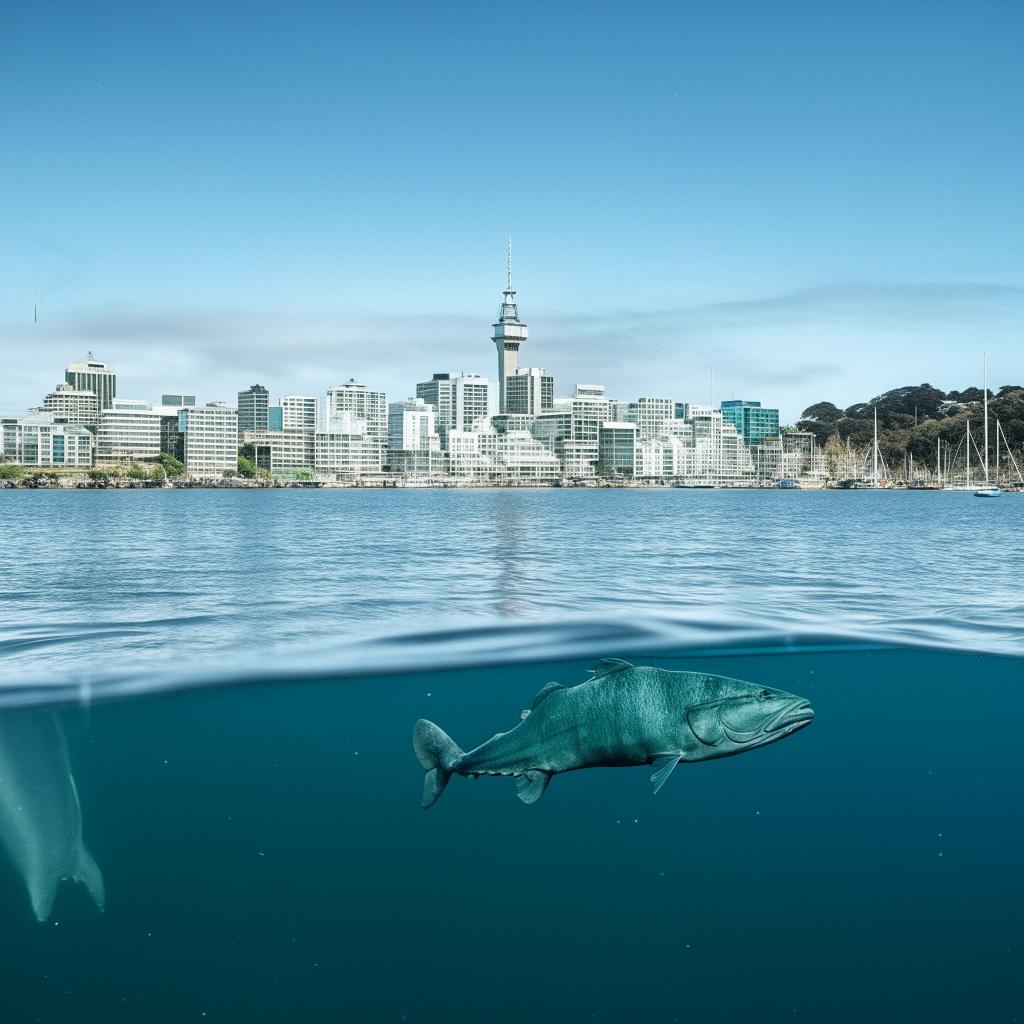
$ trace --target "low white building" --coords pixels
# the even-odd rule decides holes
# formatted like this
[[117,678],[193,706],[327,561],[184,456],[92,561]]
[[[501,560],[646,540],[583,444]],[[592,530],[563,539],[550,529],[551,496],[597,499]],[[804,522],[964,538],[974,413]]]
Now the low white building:
[[460,430],[449,430],[449,472],[451,476],[462,479],[513,484],[557,481],[563,476],[559,458],[527,430],[496,431],[489,420],[482,420],[472,431]]
[[93,435],[86,427],[56,422],[53,412],[40,411],[21,417],[0,418],[0,452],[7,460],[27,466],[83,469],[92,466],[94,443]]
[[341,481],[354,481],[364,477],[380,475],[383,471],[386,448],[384,439],[366,436],[365,429],[358,432],[345,432],[334,426],[325,431],[317,431],[314,436],[314,471],[318,478]]
[[205,405],[182,408],[179,413],[179,427],[184,439],[184,461],[187,473],[191,476],[199,478],[222,477],[225,471],[237,470],[238,460],[238,421],[237,410],[223,402],[213,402]]
[[315,463],[315,429],[287,429],[243,432],[243,445],[252,445],[254,454],[254,462],[257,468],[264,469],[273,477],[284,477],[293,476],[304,470],[313,472]]
[[147,401],[119,398],[112,398],[109,406],[100,411],[97,439],[96,464],[120,464],[157,459],[161,450],[161,415]]
[[663,420],[657,436],[637,441],[636,476],[652,478],[684,478],[704,482],[740,482],[754,477],[755,466],[749,449],[733,424],[723,419],[721,410],[689,403],[679,405],[681,416]]

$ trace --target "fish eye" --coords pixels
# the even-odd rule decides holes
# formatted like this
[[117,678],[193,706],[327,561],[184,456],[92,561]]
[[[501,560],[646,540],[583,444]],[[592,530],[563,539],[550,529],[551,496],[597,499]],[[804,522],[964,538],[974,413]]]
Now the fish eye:
[[772,695],[772,691],[766,688],[762,690],[760,696],[764,699],[769,699]]

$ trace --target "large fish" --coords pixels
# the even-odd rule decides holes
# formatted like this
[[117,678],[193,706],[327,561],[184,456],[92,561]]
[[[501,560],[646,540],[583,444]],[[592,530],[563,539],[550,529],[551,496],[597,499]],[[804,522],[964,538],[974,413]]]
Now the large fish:
[[417,721],[413,735],[414,750],[426,773],[421,805],[428,808],[439,798],[453,773],[466,776],[503,775],[515,777],[519,799],[530,805],[542,796],[553,774],[594,767],[653,765],[651,779],[656,793],[681,761],[698,761],[734,755],[782,739],[809,724],[815,716],[806,699],[778,690],[721,676],[632,665],[614,658],[599,662],[590,681],[570,687],[551,682],[541,689],[520,724],[509,732],[498,734],[474,750],[465,753],[438,727],[425,719]]
[[48,920],[61,881],[69,878],[84,884],[101,911],[106,898],[101,871],[83,844],[81,810],[63,734],[54,714],[47,709],[0,710],[0,840],[25,882],[36,918],[41,922]]

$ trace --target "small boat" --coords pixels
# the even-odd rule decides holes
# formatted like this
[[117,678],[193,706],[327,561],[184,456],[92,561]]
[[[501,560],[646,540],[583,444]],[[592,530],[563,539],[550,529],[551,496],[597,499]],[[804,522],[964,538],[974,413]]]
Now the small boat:
[[974,496],[979,497],[999,497],[1002,493],[1000,488],[996,486],[985,486],[974,491]]

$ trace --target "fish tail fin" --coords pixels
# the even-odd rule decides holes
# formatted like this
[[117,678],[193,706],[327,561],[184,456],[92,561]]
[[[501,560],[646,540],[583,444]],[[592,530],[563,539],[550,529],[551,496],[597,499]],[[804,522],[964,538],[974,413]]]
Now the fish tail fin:
[[92,856],[83,845],[80,850],[79,857],[73,876],[75,881],[84,884],[97,907],[102,912],[105,908],[105,886],[101,871]]
[[416,722],[413,734],[413,744],[416,755],[425,772],[421,806],[426,809],[438,800],[446,787],[453,770],[464,753],[447,734],[432,722],[420,719]]

